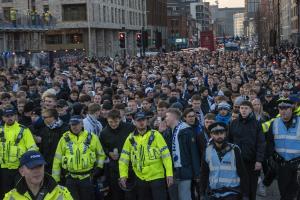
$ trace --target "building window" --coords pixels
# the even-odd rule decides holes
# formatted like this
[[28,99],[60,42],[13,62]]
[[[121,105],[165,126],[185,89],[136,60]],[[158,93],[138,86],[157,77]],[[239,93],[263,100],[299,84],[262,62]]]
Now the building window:
[[111,8],[111,22],[114,23],[114,8]]
[[83,42],[82,35],[83,34],[67,34],[66,37],[66,43],[69,44],[79,44]]
[[122,10],[122,24],[125,24],[125,10]]
[[63,21],[86,21],[87,19],[86,4],[72,4],[70,5],[62,5],[63,9]]
[[10,12],[11,8],[9,7],[3,7],[3,12],[4,20],[10,21]]
[[43,5],[43,11],[45,12],[49,11],[49,5]]
[[106,22],[106,6],[103,6],[103,21]]
[[62,35],[47,35],[46,38],[46,44],[62,44]]

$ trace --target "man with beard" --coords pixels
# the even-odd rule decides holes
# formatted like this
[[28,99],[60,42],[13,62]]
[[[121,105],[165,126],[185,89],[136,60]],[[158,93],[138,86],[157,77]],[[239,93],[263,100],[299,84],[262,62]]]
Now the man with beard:
[[220,122],[215,122],[208,127],[212,140],[207,147],[204,155],[202,161],[201,169],[200,192],[202,196],[201,200],[205,198],[206,193],[209,200],[244,200],[248,199],[249,192],[247,186],[249,181],[247,173],[241,156],[241,152],[238,146],[233,144],[229,143],[225,140],[227,128],[225,123]]
[[1,159],[0,164],[1,164],[0,173],[0,199],[3,199],[4,194],[12,189],[14,185],[18,167],[19,167],[19,160],[22,154],[30,150],[36,150],[38,149],[35,143],[32,135],[29,129],[18,123],[16,119],[17,117],[17,113],[13,106],[8,106],[4,107],[3,112],[3,121],[5,122],[4,126],[0,126],[0,139],[1,143],[0,150]]
[[129,134],[134,130],[134,126],[130,124],[122,122],[121,119],[120,111],[113,109],[108,113],[107,117],[108,125],[102,131],[100,135],[100,139],[103,149],[105,153],[109,158],[108,169],[109,173],[108,176],[111,190],[111,200],[125,200],[125,199],[129,200],[133,199],[128,192],[123,192],[120,188],[118,184],[119,175],[118,162],[120,153],[122,149],[124,143]]

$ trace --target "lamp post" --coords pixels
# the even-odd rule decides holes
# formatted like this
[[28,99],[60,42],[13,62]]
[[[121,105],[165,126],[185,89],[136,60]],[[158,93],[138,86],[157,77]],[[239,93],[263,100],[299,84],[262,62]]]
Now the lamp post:
[[90,14],[89,10],[90,6],[90,0],[87,0],[87,9],[86,7],[87,14],[88,30],[88,54],[90,58],[92,55],[92,48],[91,33]]

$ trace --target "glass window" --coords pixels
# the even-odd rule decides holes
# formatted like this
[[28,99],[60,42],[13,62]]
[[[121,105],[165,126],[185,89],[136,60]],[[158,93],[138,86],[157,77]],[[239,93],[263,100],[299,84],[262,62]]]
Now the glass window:
[[83,42],[82,34],[67,34],[66,37],[66,43],[69,44],[79,44]]
[[46,38],[46,44],[62,44],[62,35],[47,35]]
[[86,21],[87,19],[86,4],[72,4],[70,5],[62,5],[63,7],[63,21]]

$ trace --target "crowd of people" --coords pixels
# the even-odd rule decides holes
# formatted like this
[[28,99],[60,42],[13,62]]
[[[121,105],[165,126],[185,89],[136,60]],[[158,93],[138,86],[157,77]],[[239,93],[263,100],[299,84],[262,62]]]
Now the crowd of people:
[[85,199],[134,200],[194,200],[198,199],[209,200],[256,200],[256,195],[267,196],[266,189],[276,178],[282,200],[291,200],[297,198],[299,190],[298,179],[298,166],[300,162],[300,70],[298,56],[292,51],[285,50],[275,54],[262,54],[255,52],[210,52],[205,50],[172,52],[144,58],[131,57],[114,59],[108,58],[85,60],[69,63],[56,63],[48,68],[32,68],[27,66],[17,65],[8,68],[0,67],[0,113],[1,117],[0,148],[0,198],[9,199],[70,199],[81,200]]

